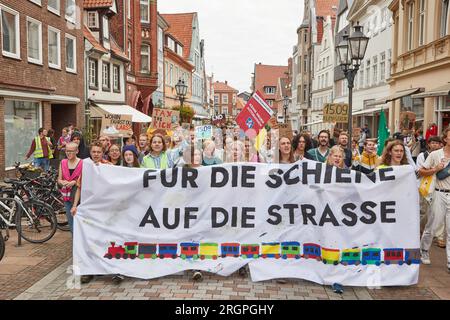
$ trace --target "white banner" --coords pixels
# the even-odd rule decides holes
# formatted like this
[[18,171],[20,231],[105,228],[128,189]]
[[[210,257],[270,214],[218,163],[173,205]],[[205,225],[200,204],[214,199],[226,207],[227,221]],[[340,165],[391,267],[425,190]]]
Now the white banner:
[[83,168],[82,201],[74,221],[74,264],[78,274],[117,274],[146,279],[165,276],[185,270],[201,270],[227,276],[248,263],[253,281],[281,278],[300,278],[327,285],[335,283],[354,286],[392,286],[417,284],[420,260],[419,245],[419,198],[414,170],[409,166],[383,169],[369,176],[354,171],[340,170],[313,162],[301,162],[291,165],[233,164],[195,169],[181,168],[164,171],[124,168],[105,165],[96,166],[87,160]]

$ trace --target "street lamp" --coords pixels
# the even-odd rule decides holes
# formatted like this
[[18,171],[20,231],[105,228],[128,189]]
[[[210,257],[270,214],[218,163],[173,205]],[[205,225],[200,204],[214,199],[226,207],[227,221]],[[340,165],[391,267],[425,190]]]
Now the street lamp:
[[287,121],[287,111],[289,104],[289,97],[287,96],[285,96],[283,101],[284,113],[284,122],[286,125]]
[[[352,105],[354,82],[357,73],[361,64],[361,62],[364,58],[368,44],[369,38],[364,35],[362,26],[359,26],[359,21],[355,27],[354,25],[354,31],[350,37],[346,33],[343,38],[343,39],[336,48],[339,64],[348,82],[349,96],[348,128],[349,135],[352,136]],[[351,150],[352,139],[349,139],[348,144],[348,148]]]
[[188,87],[187,86],[184,81],[184,80],[179,79],[178,83],[175,86],[176,92],[178,97],[180,101],[181,107],[183,107],[183,103],[185,99],[187,92]]

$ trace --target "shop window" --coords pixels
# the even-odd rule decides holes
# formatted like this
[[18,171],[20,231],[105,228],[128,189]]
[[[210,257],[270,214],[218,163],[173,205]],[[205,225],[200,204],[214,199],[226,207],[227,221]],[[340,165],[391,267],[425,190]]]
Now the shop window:
[[5,103],[5,156],[5,164],[6,168],[13,167],[16,161],[17,162],[25,163],[25,156],[29,149],[34,138],[37,134],[38,130],[41,126],[41,112],[40,103],[36,102],[6,100]]

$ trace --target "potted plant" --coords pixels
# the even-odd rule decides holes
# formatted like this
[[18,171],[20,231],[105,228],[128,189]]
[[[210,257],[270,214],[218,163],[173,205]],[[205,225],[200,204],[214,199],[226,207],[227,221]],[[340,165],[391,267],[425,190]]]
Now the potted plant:
[[185,123],[191,123],[195,113],[194,109],[189,105],[183,105],[182,107],[180,106],[174,106],[172,109],[180,112],[180,124]]

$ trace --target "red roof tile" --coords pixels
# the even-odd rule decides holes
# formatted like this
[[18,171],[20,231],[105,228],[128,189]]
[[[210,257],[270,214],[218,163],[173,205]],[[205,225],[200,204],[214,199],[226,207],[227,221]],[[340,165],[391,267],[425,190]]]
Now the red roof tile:
[[269,65],[255,64],[255,90],[259,91],[265,99],[274,99],[276,95],[266,95],[264,92],[264,87],[278,87],[278,79],[287,77],[288,70],[288,66],[273,66]]
[[110,42],[111,46],[111,50],[114,55],[122,60],[129,61],[130,61],[127,55],[123,50],[116,42],[111,36],[111,40]]
[[113,5],[113,1],[115,0],[84,0],[83,3],[83,7],[87,9],[94,8],[101,8],[110,7]]
[[178,40],[182,42],[184,46],[183,51],[183,56],[185,59],[189,59],[192,39],[192,31],[193,33],[192,25],[195,13],[184,13],[180,14],[160,14],[169,24],[169,28],[167,32],[176,37]]
[[230,86],[226,83],[216,81],[216,82],[213,83],[213,87],[215,92],[226,92],[233,91],[237,93],[238,93],[238,90],[235,89]]
[[83,34],[85,38],[89,41],[96,51],[98,51],[102,53],[106,53],[108,52],[98,41],[89,29],[84,25],[83,28]]
[[337,13],[337,11],[339,0],[317,0],[315,5],[316,7],[316,15],[317,17],[322,16],[322,17],[331,16],[335,16]]

